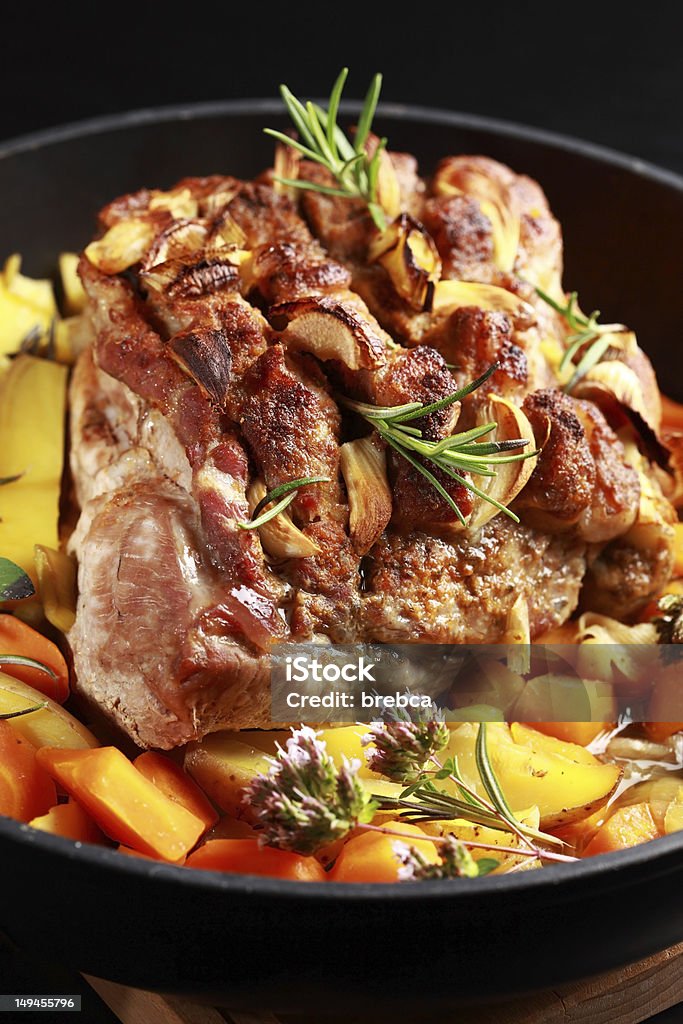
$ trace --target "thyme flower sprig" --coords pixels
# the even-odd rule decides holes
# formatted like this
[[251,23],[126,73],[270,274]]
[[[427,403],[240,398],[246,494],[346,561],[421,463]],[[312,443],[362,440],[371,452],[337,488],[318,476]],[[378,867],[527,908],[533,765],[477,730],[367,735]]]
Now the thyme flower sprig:
[[434,488],[454,512],[463,526],[466,521],[458,505],[431,470],[424,463],[424,459],[480,498],[487,501],[518,524],[519,519],[510,509],[474,484],[464,473],[486,477],[496,477],[495,466],[535,457],[539,451],[524,452],[518,451],[530,443],[526,438],[484,442],[478,440],[490,433],[498,425],[493,421],[436,441],[424,440],[421,429],[409,424],[414,420],[446,408],[463,399],[484,384],[499,367],[495,362],[478,378],[440,400],[427,404],[415,402],[393,407],[381,407],[340,397],[340,402],[360,415],[371,425],[390,447],[409,462]]
[[564,371],[572,362],[575,356],[584,345],[588,346],[576,367],[571,378],[564,387],[565,393],[570,393],[581,378],[585,376],[602,358],[612,343],[608,335],[622,332],[628,329],[622,324],[598,324],[600,310],[594,310],[589,316],[585,316],[578,307],[578,295],[577,291],[571,292],[563,306],[540,288],[535,286],[536,294],[566,320],[571,332],[567,337],[567,347],[559,366],[560,371]]
[[382,75],[377,73],[373,78],[364,101],[353,142],[348,139],[338,124],[337,119],[341,98],[349,69],[344,67],[335,81],[326,110],[311,101],[303,103],[284,84],[280,86],[280,92],[287,111],[299,135],[299,140],[273,129],[264,129],[265,133],[295,150],[307,159],[324,166],[333,176],[337,183],[337,188],[306,180],[276,177],[278,181],[287,186],[345,198],[359,198],[365,201],[374,223],[379,230],[386,229],[386,217],[378,198],[378,182],[382,150],[386,149],[387,139],[382,137],[371,158],[365,148],[381,91]]
[[344,758],[341,767],[337,766],[314,730],[302,725],[287,741],[285,750],[278,744],[276,757],[270,759],[271,765],[268,774],[256,776],[246,789],[245,800],[256,812],[262,831],[260,837],[263,843],[306,855],[315,853],[324,846],[346,835],[360,823],[370,822],[377,808],[357,775],[360,761]]
[[444,722],[437,719],[421,722],[397,719],[393,721],[376,723],[372,725],[369,733],[361,739],[363,746],[371,746],[366,755],[367,766],[392,781],[407,784],[419,781],[424,777],[424,766],[429,760],[447,746],[450,735],[448,727]]
[[487,873],[499,865],[499,861],[488,858],[476,861],[464,843],[449,835],[439,849],[441,860],[437,865],[428,861],[417,847],[400,841],[395,842],[393,846],[396,855],[401,863],[399,874],[399,881],[414,881],[464,877],[473,878]]

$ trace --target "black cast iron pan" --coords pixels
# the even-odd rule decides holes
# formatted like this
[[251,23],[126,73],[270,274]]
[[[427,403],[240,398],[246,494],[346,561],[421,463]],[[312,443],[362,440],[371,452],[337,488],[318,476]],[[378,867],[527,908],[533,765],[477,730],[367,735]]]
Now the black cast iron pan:
[[[18,944],[87,972],[141,987],[177,992],[236,1007],[309,1010],[318,1013],[382,1006],[403,1021],[417,1013],[561,983],[640,958],[683,938],[683,834],[585,862],[481,880],[392,886],[306,884],[186,870],[121,856],[108,849],[78,846],[0,818],[0,926]],[[487,154],[539,179],[564,227],[568,284],[580,291],[582,306],[635,327],[669,394],[683,399],[678,342],[681,320],[680,239],[683,235],[683,180],[674,175],[584,143],[489,120],[416,108],[384,107],[378,122],[394,148],[415,152],[426,172],[440,156],[459,152]],[[23,252],[28,273],[51,273],[59,250],[80,248],[91,235],[96,209],[116,195],[147,185],[165,187],[187,174],[229,173],[250,176],[269,163],[272,148],[260,129],[285,123],[276,101],[247,101],[140,112],[56,129],[0,146],[0,255]]]

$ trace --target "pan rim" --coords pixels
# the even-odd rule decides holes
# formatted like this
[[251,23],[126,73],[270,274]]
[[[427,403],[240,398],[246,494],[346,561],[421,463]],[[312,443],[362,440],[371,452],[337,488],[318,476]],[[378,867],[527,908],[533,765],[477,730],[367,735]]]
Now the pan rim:
[[[234,875],[213,871],[186,871],[181,866],[122,856],[114,849],[72,842],[0,816],[0,841],[41,847],[55,857],[82,862],[121,874],[150,878],[170,885],[179,884],[212,890],[293,898],[362,900],[384,898],[405,900],[454,898],[477,895],[483,898],[491,894],[565,889],[590,879],[613,878],[615,886],[624,880],[629,868],[636,871],[645,864],[662,875],[675,870],[683,848],[683,834],[663,837],[638,847],[569,864],[549,866],[541,870],[480,878],[473,886],[471,879],[423,881],[419,886],[360,883],[299,882],[249,875]],[[433,107],[388,103],[379,105],[379,116],[394,120],[413,119],[449,127],[477,130],[541,145],[580,156],[683,193],[683,176],[644,160],[586,140],[514,122]],[[50,127],[0,142],[0,162],[35,150],[107,133],[172,121],[227,117],[239,118],[257,113],[273,115],[282,114],[281,102],[273,97],[167,105],[99,116]],[[351,114],[360,110],[360,103],[344,102],[342,110]]]
[[[378,116],[394,120],[420,119],[428,123],[483,131],[536,143],[583,156],[603,164],[611,165],[641,177],[650,179],[679,191],[683,191],[683,175],[638,157],[578,137],[512,121],[434,107],[395,103],[385,103],[378,106]],[[64,123],[17,136],[0,142],[0,161],[41,148],[112,131],[124,130],[168,121],[227,116],[238,117],[259,113],[275,115],[282,114],[282,104],[278,99],[261,97],[235,100],[224,100],[146,107]],[[341,105],[342,112],[355,113],[360,110],[360,102],[344,101]]]

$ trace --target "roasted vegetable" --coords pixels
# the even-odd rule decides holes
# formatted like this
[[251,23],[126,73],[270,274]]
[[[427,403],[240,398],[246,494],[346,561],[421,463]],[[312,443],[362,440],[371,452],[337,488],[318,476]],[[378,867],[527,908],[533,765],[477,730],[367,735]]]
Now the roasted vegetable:
[[217,839],[208,841],[189,857],[186,862],[187,867],[231,873],[258,875],[298,881],[324,881],[326,877],[324,870],[315,858],[261,846],[256,839]]
[[35,747],[15,730],[9,722],[0,721],[0,814],[25,822],[45,814],[57,801],[56,789],[50,776],[37,761]]
[[75,560],[66,554],[43,545],[36,545],[34,551],[34,563],[39,585],[39,591],[45,615],[49,622],[66,634],[74,623],[76,610],[77,570]]
[[0,714],[11,714],[44,704],[39,710],[12,719],[12,727],[36,747],[59,747],[67,749],[90,748],[99,746],[97,739],[82,723],[58,704],[27,684],[4,673],[0,673]]
[[268,771],[269,763],[264,751],[234,738],[234,733],[216,733],[206,737],[199,743],[189,743],[185,757],[185,768],[214,802],[223,810],[236,817],[245,817],[250,821],[250,808],[243,805],[242,801],[245,788],[257,775]]
[[350,513],[349,530],[354,548],[359,555],[366,554],[379,538],[390,521],[392,512],[392,496],[387,476],[385,451],[376,438],[370,436],[345,443],[340,449],[340,462],[348,497]]
[[[507,724],[489,723],[488,728],[488,745],[491,762],[508,803],[512,808],[539,807],[541,829],[553,828],[586,816],[607,802],[621,776],[621,770],[616,764],[602,764],[595,758],[593,764],[579,763],[572,758],[573,745],[566,745],[566,756],[545,751],[536,743],[537,749],[515,742]],[[476,766],[475,747],[478,727],[470,723],[464,723],[452,729],[450,744],[443,756],[456,756],[460,770],[466,782],[480,793],[484,793]],[[455,790],[455,784],[446,780],[445,787]]]
[[415,846],[426,860],[435,864],[440,860],[436,846],[431,840],[425,839],[425,832],[417,826],[398,820],[383,821],[383,826],[402,834],[400,836],[374,832],[363,832],[350,838],[345,844],[329,876],[331,882],[362,882],[385,883],[396,882],[399,878],[400,861],[394,848],[397,842]]
[[59,268],[62,288],[64,296],[64,304],[66,312],[72,316],[82,313],[85,307],[87,299],[86,295],[77,272],[79,257],[75,252],[64,252],[59,255]]
[[[63,656],[57,646],[36,630],[13,615],[0,613],[0,668],[8,675],[24,683],[58,703],[64,703],[69,693],[69,672]],[[4,660],[3,656],[16,657],[37,662],[44,666],[43,670],[24,661],[15,662]],[[0,689],[2,684],[0,676]]]
[[39,830],[80,842],[95,843],[102,843],[104,838],[100,830],[77,802],[70,799],[67,803],[58,804],[50,809],[45,815],[35,818],[29,822],[30,826]]
[[583,856],[588,857],[603,853],[616,852],[657,838],[660,834],[648,804],[642,803],[617,809],[599,829],[583,851]]
[[56,550],[59,546],[58,529],[59,500],[63,465],[66,395],[66,368],[55,363],[23,355],[18,357],[0,380],[0,478],[19,477],[16,481],[0,488],[0,551],[19,565],[37,582],[37,576],[34,564],[34,545],[40,544]]
[[51,281],[30,279],[21,274],[21,258],[15,254],[6,261],[4,269],[0,274],[0,355],[18,352],[24,346],[30,345],[36,349],[45,345],[51,324],[56,315],[56,306]]
[[218,820],[218,814],[202,791],[182,768],[169,758],[159,753],[150,751],[140,755],[133,761],[136,768],[171,800],[184,807],[203,822],[205,829],[211,828]]
[[205,830],[204,823],[184,807],[170,799],[139,772],[117,748],[104,747],[94,750],[64,750],[43,748],[36,755],[38,763],[72,796],[84,807],[104,833],[116,841],[153,857],[176,862],[184,858]]

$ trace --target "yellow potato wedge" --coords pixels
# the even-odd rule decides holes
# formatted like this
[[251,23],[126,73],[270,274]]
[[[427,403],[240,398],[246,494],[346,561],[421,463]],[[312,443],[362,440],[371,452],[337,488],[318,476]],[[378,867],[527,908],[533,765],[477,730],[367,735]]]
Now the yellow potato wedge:
[[[621,769],[613,764],[582,764],[556,753],[533,749],[529,746],[515,743],[508,726],[501,723],[489,723],[487,728],[488,750],[492,766],[510,807],[539,807],[541,829],[554,828],[588,816],[604,804],[613,792],[622,774]],[[440,757],[456,756],[464,780],[481,794],[486,795],[476,766],[475,749],[478,726],[472,723],[464,723],[452,729],[448,748]],[[456,785],[445,780],[444,786],[456,792]]]
[[26,684],[0,672],[0,715],[13,713],[46,702],[47,706],[37,711],[11,719],[12,728],[35,747],[53,747],[65,749],[78,749],[93,748],[101,746],[95,736],[73,716],[61,706]]

